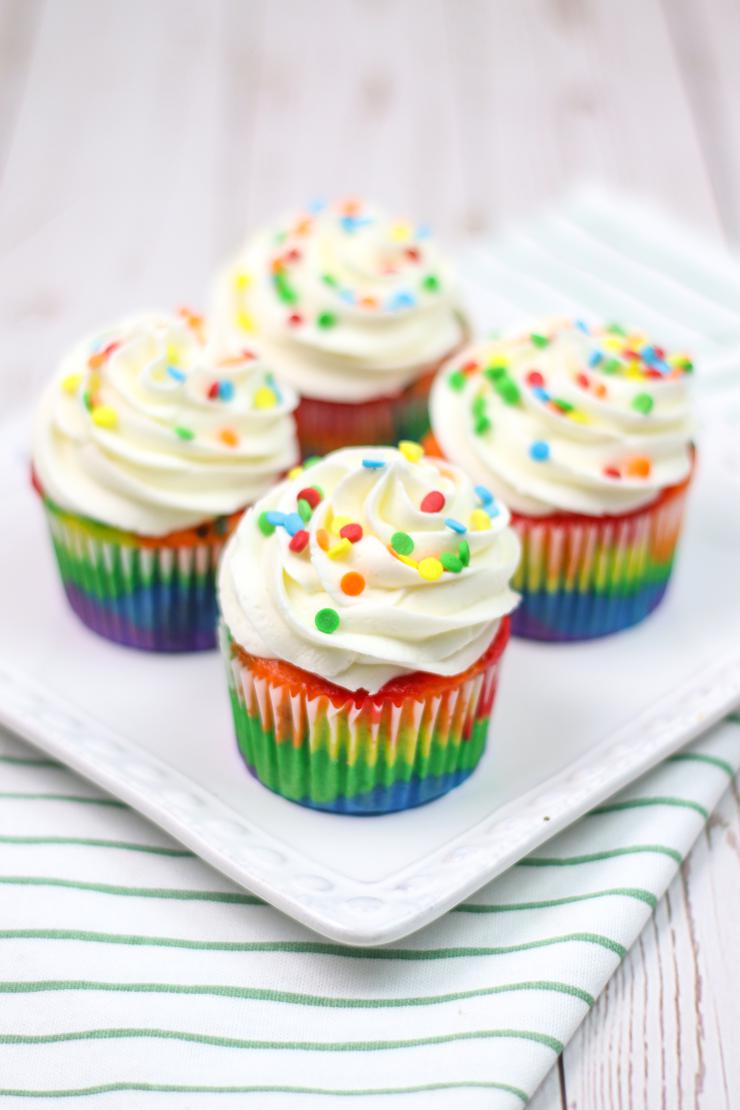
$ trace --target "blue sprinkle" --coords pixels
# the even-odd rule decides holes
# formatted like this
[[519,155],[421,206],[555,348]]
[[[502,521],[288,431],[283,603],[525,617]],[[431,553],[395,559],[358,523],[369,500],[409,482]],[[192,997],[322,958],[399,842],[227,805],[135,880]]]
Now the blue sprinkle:
[[392,295],[388,300],[387,304],[387,308],[392,311],[398,310],[404,308],[410,308],[416,306],[416,299],[410,292],[402,290]]
[[354,291],[349,288],[341,288],[338,292],[339,298],[344,302],[351,305],[355,304],[356,298]]
[[225,401],[232,401],[235,395],[235,387],[232,381],[223,380],[218,383],[218,391],[219,399]]
[[467,530],[466,526],[454,518],[449,517],[444,520],[445,525],[458,534],[465,534]]
[[473,488],[475,492],[484,506],[494,503],[494,497],[490,490],[483,485],[477,485]]
[[500,514],[500,508],[498,504],[492,504],[487,507],[487,511],[490,517],[494,518]]
[[266,519],[272,526],[279,527],[284,525],[286,518],[284,513],[274,510],[270,510],[266,512]]
[[431,229],[429,225],[425,224],[419,224],[416,229],[415,236],[417,240],[423,240],[429,238],[431,234]]
[[174,366],[168,365],[167,368],[167,372],[171,378],[178,382],[184,382],[186,379],[186,374]]
[[291,537],[304,528],[304,522],[300,515],[296,512],[288,513],[284,518],[283,525],[288,533]]
[[589,355],[588,362],[589,367],[596,367],[603,361],[604,357],[603,353],[599,350],[595,350]]
[[382,460],[377,460],[368,458],[364,458],[362,462],[363,467],[371,470],[376,469],[380,469],[384,467],[386,463]]
[[662,374],[668,374],[672,371],[672,367],[668,363],[663,360],[658,360],[652,364],[652,368],[656,369],[658,371]]
[[530,456],[534,461],[543,462],[547,461],[550,456],[550,448],[547,442],[540,440],[536,440],[530,445],[529,452]]
[[578,319],[575,322],[575,327],[581,331],[585,334],[590,334],[590,329],[588,324],[584,320]]
[[326,209],[327,205],[326,200],[317,198],[308,203],[308,211],[313,215],[317,215]]
[[361,216],[346,215],[339,218],[342,229],[349,233],[352,233],[374,222],[371,217]]
[[546,389],[538,386],[533,388],[532,392],[540,401],[546,402],[550,400],[550,395]]

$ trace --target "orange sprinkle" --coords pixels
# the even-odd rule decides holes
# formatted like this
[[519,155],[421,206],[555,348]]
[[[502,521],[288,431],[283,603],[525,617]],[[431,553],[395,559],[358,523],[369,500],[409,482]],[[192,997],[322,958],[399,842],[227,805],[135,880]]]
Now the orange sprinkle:
[[607,390],[606,386],[602,383],[596,383],[594,386],[594,391],[596,395],[600,398],[604,398],[607,394]]
[[353,571],[345,574],[342,578],[340,584],[342,591],[349,596],[357,596],[362,593],[365,588],[366,583],[364,577],[360,574]]
[[232,428],[225,428],[220,430],[218,436],[221,442],[230,447],[236,447],[239,442],[239,436]]
[[328,551],[331,541],[328,532],[323,527],[317,530],[316,536],[317,542],[320,548],[325,551]]
[[298,222],[293,229],[293,233],[296,235],[307,235],[311,229],[312,221],[308,216]]
[[370,308],[378,308],[378,303],[377,298],[372,296],[365,296],[360,299],[359,303],[361,307]]
[[649,458],[642,456],[635,456],[626,460],[626,472],[629,477],[635,477],[648,478],[651,472],[651,462]]

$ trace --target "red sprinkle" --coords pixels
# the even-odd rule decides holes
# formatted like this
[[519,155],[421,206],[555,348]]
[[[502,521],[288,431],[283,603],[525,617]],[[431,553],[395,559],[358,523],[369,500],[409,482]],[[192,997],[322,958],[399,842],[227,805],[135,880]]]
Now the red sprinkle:
[[421,503],[420,507],[423,512],[434,513],[441,511],[445,505],[445,497],[440,491],[434,490],[426,494]]
[[288,323],[292,326],[300,326],[303,322],[303,317],[298,313],[293,313],[288,316]]
[[605,476],[616,479],[620,479],[622,475],[619,469],[614,466],[608,465],[603,468],[603,472]]
[[210,386],[207,393],[208,398],[212,400],[217,399],[219,395],[219,384],[216,380]]
[[544,377],[538,370],[532,370],[527,375],[526,379],[527,383],[534,388],[543,387],[545,383]]
[[294,552],[299,553],[303,551],[309,542],[309,533],[305,530],[298,530],[291,538],[289,545],[289,549]]
[[576,381],[578,385],[584,389],[588,389],[590,385],[590,380],[586,374],[579,372],[576,377]]
[[410,247],[405,250],[406,257],[410,260],[414,262],[419,262],[420,258],[420,253],[418,249],[414,247]]
[[318,490],[312,487],[307,487],[298,492],[296,500],[298,501],[302,499],[308,502],[312,510],[317,507],[321,500],[321,496]]
[[358,523],[353,522],[343,526],[339,533],[340,537],[348,539],[352,544],[359,542],[363,536],[363,527]]
[[288,251],[285,257],[287,261],[292,262],[297,262],[301,260],[302,256],[301,252],[297,248],[293,248],[289,251]]
[[479,363],[474,360],[470,360],[461,366],[461,371],[466,374],[470,374],[476,372],[479,368]]

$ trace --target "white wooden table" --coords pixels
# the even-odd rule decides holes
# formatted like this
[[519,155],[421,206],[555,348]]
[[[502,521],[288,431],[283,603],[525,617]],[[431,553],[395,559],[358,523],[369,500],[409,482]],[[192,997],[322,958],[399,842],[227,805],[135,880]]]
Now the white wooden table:
[[[740,0],[395,0],[0,0],[0,392],[5,410],[31,399],[62,349],[84,329],[124,311],[176,302],[203,303],[208,272],[231,250],[248,224],[311,196],[357,192],[430,219],[448,240],[495,228],[511,217],[524,216],[584,178],[639,190],[718,240],[740,241]],[[740,1107],[740,963],[737,940],[740,915],[740,798],[735,788],[725,799],[639,941],[532,1104],[535,1108]]]

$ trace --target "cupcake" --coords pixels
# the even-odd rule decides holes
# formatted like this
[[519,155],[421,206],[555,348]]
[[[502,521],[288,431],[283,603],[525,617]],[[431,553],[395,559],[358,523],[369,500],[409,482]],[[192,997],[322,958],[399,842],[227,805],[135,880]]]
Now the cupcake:
[[509,614],[518,599],[509,584],[520,552],[506,509],[477,494],[470,480],[452,464],[425,457],[419,444],[405,443],[396,448],[348,448],[334,453],[273,489],[247,513],[225,550],[219,577],[222,637],[239,752],[251,773],[277,794],[309,807],[347,814],[378,814],[420,805],[444,794],[472,774],[484,751],[501,658],[509,635]]
[[156,651],[189,651],[215,647],[216,626],[215,569],[222,546],[244,511],[297,460],[297,446],[292,412],[298,401],[291,389],[278,386],[267,364],[247,350],[215,362],[204,341],[201,318],[185,310],[177,316],[151,314],[134,317],[82,341],[67,357],[41,399],[34,424],[33,480],[44,506],[61,577],[70,606],[90,629],[120,644]]
[[513,583],[523,596],[511,628],[515,634],[536,640],[569,641],[604,636],[640,622],[656,607],[665,593],[671,572],[693,465],[692,431],[687,384],[693,368],[687,355],[668,352],[634,329],[557,320],[549,321],[538,330],[475,344],[442,369],[433,387],[431,405],[433,436],[426,445],[464,468],[513,509],[512,523],[522,541],[523,557]]
[[298,212],[253,238],[217,282],[212,311],[215,342],[244,343],[255,337],[302,399],[296,414],[303,455],[322,454],[345,445],[396,443],[401,438],[420,438],[428,429],[428,396],[435,371],[461,344],[466,334],[454,274],[425,227],[388,219],[382,212],[353,200]]

